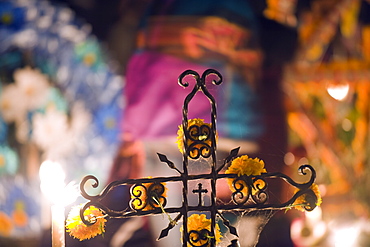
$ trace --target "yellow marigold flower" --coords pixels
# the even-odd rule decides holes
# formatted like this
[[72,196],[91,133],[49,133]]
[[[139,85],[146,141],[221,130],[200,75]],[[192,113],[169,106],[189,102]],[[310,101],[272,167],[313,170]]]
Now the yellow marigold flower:
[[[188,232],[193,231],[197,231],[199,232],[204,229],[211,231],[211,219],[207,219],[205,214],[192,214],[192,215],[188,217],[188,223],[187,221],[188,228]],[[216,245],[220,242],[222,237],[220,229],[218,224],[217,223],[215,227],[215,231]],[[209,244],[205,246],[210,246],[210,240],[209,236],[206,236],[208,240],[202,240],[202,239],[197,242],[193,242],[192,241],[193,245],[188,244],[188,246],[202,246],[208,242],[209,242]],[[193,238],[195,239],[199,238],[199,236],[195,236],[196,234],[195,233],[191,233],[189,237],[189,241]],[[181,227],[179,231],[183,232],[183,227]]]
[[[198,139],[200,141],[204,141],[207,145],[211,146],[212,142],[211,137],[211,132],[207,133],[189,133],[194,139]],[[184,153],[184,133],[182,125],[178,126],[177,136],[177,140],[178,148],[181,153]],[[212,124],[208,123],[204,123],[203,119],[196,118],[194,119],[189,119],[188,122],[188,130],[190,130],[191,126],[196,126],[201,127],[199,126],[205,125],[209,127],[211,130]],[[187,140],[187,145],[189,146],[194,142],[190,139]],[[194,146],[197,148],[201,148],[201,144]],[[217,138],[217,133],[216,135],[216,140]]]
[[80,210],[84,204],[73,207],[70,212],[67,218],[66,225],[67,231],[71,236],[80,240],[80,241],[92,238],[105,232],[105,222],[107,221],[104,217],[102,211],[95,207],[91,206],[85,210],[84,214],[85,218],[95,223],[92,225],[85,225],[82,221],[80,217]]
[[[249,158],[247,154],[242,156],[238,157],[233,160],[230,166],[226,171],[225,173],[228,174],[236,174],[239,176],[244,176],[242,175],[251,176],[255,176],[260,175],[267,172],[265,168],[264,167],[264,161],[257,158]],[[235,178],[228,178],[227,181],[231,190],[235,192],[235,189],[233,185]],[[237,182],[245,188],[242,191],[243,194],[246,195],[248,194],[248,189],[245,183],[241,181]],[[258,180],[259,185],[263,187],[264,183],[262,180]],[[257,192],[258,191],[254,189],[252,190],[253,194]]]
[[[320,206],[322,202],[322,200],[318,185],[314,183],[314,184],[311,185],[310,190],[314,193],[317,198],[317,201],[315,202],[315,206],[310,204],[314,203],[312,201],[313,197],[308,194],[304,194],[298,197],[295,201],[293,205],[295,209],[299,210],[304,212],[306,210],[305,207],[306,206],[313,208],[316,206]],[[298,190],[298,189],[294,192],[296,193]]]
[[262,173],[266,173],[266,169],[264,167],[264,161],[257,158],[252,159],[247,156],[249,155],[244,155],[234,159],[229,167],[226,172],[228,174],[236,174],[239,176],[247,175],[248,176],[252,175],[256,176],[257,175],[261,175]]
[[0,211],[0,235],[5,236],[9,236],[14,226],[13,225],[11,219],[8,215],[3,212]]
[[[143,186],[134,186],[131,192],[131,204],[133,208],[133,209],[146,211],[147,210],[152,210],[158,207],[159,207],[163,206],[164,200],[162,200],[166,197],[167,189],[164,183],[145,183],[141,185]],[[144,203],[146,203],[145,207]]]

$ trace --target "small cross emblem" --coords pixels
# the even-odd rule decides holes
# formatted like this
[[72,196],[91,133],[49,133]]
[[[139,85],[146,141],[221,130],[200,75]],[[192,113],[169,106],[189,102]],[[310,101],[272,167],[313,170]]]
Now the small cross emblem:
[[208,190],[206,189],[202,189],[202,183],[199,183],[198,185],[198,189],[195,189],[191,191],[194,193],[198,193],[198,206],[202,206],[203,202],[202,201],[202,193],[208,193]]

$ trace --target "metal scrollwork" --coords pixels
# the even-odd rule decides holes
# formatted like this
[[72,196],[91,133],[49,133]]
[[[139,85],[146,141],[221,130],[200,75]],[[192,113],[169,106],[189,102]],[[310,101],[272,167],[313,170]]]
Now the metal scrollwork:
[[187,153],[190,159],[197,159],[201,156],[204,158],[209,158],[212,152],[211,153],[212,148],[211,146],[212,142],[211,137],[211,129],[209,126],[205,125],[197,126],[198,125],[194,125],[190,126],[186,136],[188,139],[188,143],[190,144],[187,148]]
[[211,130],[209,126],[205,125],[198,126],[194,125],[192,126],[190,126],[188,132],[189,135],[188,136],[191,141],[198,142],[209,142],[211,139]]
[[80,188],[81,194],[84,198],[91,200],[99,196],[97,196],[89,195],[85,189],[85,187],[86,183],[90,180],[91,180],[95,181],[90,185],[94,188],[97,188],[99,185],[99,181],[95,176],[89,175],[84,177],[80,184]]
[[203,229],[199,231],[193,230],[189,231],[188,236],[188,242],[191,246],[196,247],[206,247],[210,246],[211,233],[210,231],[206,229]]
[[303,208],[307,211],[311,211],[315,209],[316,208],[316,204],[318,200],[317,196],[315,194],[312,190],[308,190],[305,194],[304,192],[305,199],[307,203],[306,205],[303,205]]
[[253,201],[257,204],[264,204],[268,199],[268,195],[266,191],[267,185],[266,181],[262,178],[260,177],[257,177],[253,178],[253,184],[252,197]]
[[132,198],[130,201],[130,205],[133,210],[141,211],[142,210],[152,210],[159,207],[164,207],[167,202],[166,198],[162,195],[165,193],[165,188],[163,184],[156,182],[149,184],[135,184],[132,186],[130,191]]
[[101,208],[102,211],[104,211],[104,206],[102,207],[99,206],[101,205],[95,205],[95,204],[91,202],[87,202],[80,210],[80,217],[83,223],[88,226],[94,225],[97,221],[96,217],[93,215],[85,215],[85,211],[91,206],[95,206],[96,207]]
[[246,176],[235,177],[232,184],[233,188],[232,198],[233,202],[239,205],[242,205],[248,202],[250,202],[249,199],[252,199],[254,204],[262,204],[266,203],[268,199],[268,195],[266,191],[267,185],[266,180],[260,177]]
[[[184,71],[179,77],[178,81],[181,86],[188,88],[189,84],[184,78],[190,76],[196,81],[192,91],[185,97],[182,112],[183,117],[182,124],[182,129],[184,133],[183,143],[186,151],[183,155],[182,169],[178,167],[163,154],[158,154],[159,160],[164,163],[171,169],[177,172],[177,176],[134,179],[128,179],[112,182],[106,186],[99,195],[91,195],[86,190],[87,182],[92,180],[91,186],[96,189],[100,183],[95,176],[87,176],[79,183],[82,196],[89,200],[80,211],[81,220],[87,225],[95,224],[94,217],[84,216],[84,212],[91,206],[99,208],[107,218],[121,218],[154,214],[168,213],[177,214],[174,220],[170,220],[168,226],[161,231],[159,239],[167,236],[170,230],[182,219],[183,223],[183,230],[182,239],[183,247],[191,246],[196,247],[212,247],[216,245],[215,233],[216,229],[216,215],[222,219],[222,223],[232,235],[238,237],[237,229],[223,216],[224,211],[247,210],[276,210],[290,208],[303,197],[307,203],[301,206],[309,212],[316,207],[318,199],[315,193],[311,187],[316,179],[316,173],[312,166],[304,165],[298,169],[301,174],[308,177],[307,182],[303,183],[298,183],[286,175],[278,172],[270,173],[263,173],[257,176],[238,176],[238,174],[225,174],[220,171],[226,168],[238,154],[239,148],[232,149],[228,157],[224,159],[223,164],[217,168],[216,163],[217,159],[216,154],[216,117],[217,117],[215,100],[206,87],[206,79],[212,75],[214,76],[213,84],[218,85],[222,83],[222,75],[214,69],[208,69],[201,76],[193,70]],[[197,92],[201,92],[210,100],[210,124],[192,125],[188,127],[188,105]],[[270,204],[267,189],[267,179],[281,179],[297,189],[294,195],[286,202],[279,204]],[[108,193],[120,185],[130,187],[130,194],[131,198],[125,210],[117,211],[111,209],[102,202]],[[182,182],[182,205],[178,207],[166,207],[167,202],[165,182]],[[207,217],[210,216],[210,228],[197,231],[188,229],[188,216],[190,212],[207,212]],[[231,198],[233,203],[225,204],[216,203],[216,181],[220,179],[226,179],[232,183]],[[205,174],[189,175],[188,170],[189,158],[195,161],[199,158],[207,158],[211,168],[209,173]],[[210,185],[207,189],[202,189],[202,183],[198,183],[198,189],[194,189],[193,193],[198,193],[198,205],[194,206],[189,205],[188,200],[189,189],[188,187],[189,181],[199,181],[208,180]],[[210,204],[204,206],[202,198],[206,194],[210,196]],[[237,239],[232,239],[230,246],[237,246]]]
[[156,182],[158,183],[153,183],[149,186],[148,191],[148,197],[149,203],[153,208],[160,207],[160,206],[165,207],[167,202],[166,198],[167,197],[163,196],[165,192],[165,186],[161,183],[160,183]]
[[146,195],[148,194],[146,186],[142,184],[136,184],[131,187],[130,193],[132,197],[132,198],[130,201],[130,205],[133,210],[140,210],[144,209],[147,205],[148,199],[147,201]]
[[233,193],[232,194],[232,198],[234,202],[235,203],[239,205],[245,204],[248,200],[250,196],[251,192],[251,188],[250,183],[249,185],[245,176],[242,177],[238,177],[235,179],[234,179],[232,184],[234,189]]

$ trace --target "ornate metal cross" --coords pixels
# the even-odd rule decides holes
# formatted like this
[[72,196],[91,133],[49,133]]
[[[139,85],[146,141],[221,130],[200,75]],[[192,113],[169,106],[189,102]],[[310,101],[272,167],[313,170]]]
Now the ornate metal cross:
[[[80,215],[83,222],[87,225],[95,224],[83,218],[84,211],[92,205],[100,209],[109,218],[123,218],[128,217],[160,214],[164,211],[168,213],[176,213],[177,215],[160,234],[159,239],[166,237],[179,220],[183,218],[183,229],[182,240],[183,246],[216,246],[216,236],[215,231],[217,217],[227,227],[230,233],[236,237],[229,246],[237,246],[237,231],[222,214],[227,211],[249,211],[270,209],[277,210],[289,207],[302,195],[308,195],[314,202],[303,207],[307,210],[313,210],[316,205],[317,197],[310,188],[314,181],[316,176],[315,170],[310,165],[303,165],[298,170],[304,175],[310,174],[307,183],[297,183],[287,176],[281,173],[264,173],[260,175],[240,176],[236,174],[224,174],[220,171],[232,162],[238,154],[239,148],[233,149],[218,168],[216,164],[216,104],[214,99],[207,89],[206,80],[210,74],[217,77],[213,84],[218,85],[222,83],[222,75],[217,71],[209,68],[200,76],[196,71],[186,70],[180,75],[178,81],[181,86],[188,87],[189,83],[184,79],[191,76],[196,82],[192,90],[185,98],[182,112],[183,116],[182,129],[184,134],[183,141],[184,150],[183,154],[182,171],[163,154],[158,154],[159,160],[167,164],[169,168],[177,171],[178,176],[135,179],[127,179],[113,182],[107,185],[99,195],[89,195],[85,189],[86,181],[95,180],[93,187],[97,187],[99,182],[97,178],[91,175],[87,176],[81,181],[80,188],[83,197],[89,200],[81,210]],[[188,105],[198,91],[202,93],[209,99],[211,107],[211,124],[189,125],[188,116]],[[267,184],[266,179],[276,179],[281,178],[297,189],[291,199],[281,204],[268,204]],[[109,191],[113,190],[120,185],[131,185],[131,200],[126,210],[116,211],[107,207],[102,201]],[[198,193],[198,206],[192,206],[188,205],[188,181],[208,180],[210,183],[210,205],[203,205],[202,194],[209,191],[202,188],[202,183],[198,183],[198,188],[192,190],[193,193]],[[166,207],[167,200],[165,182],[177,182],[182,183],[182,205],[178,207]],[[234,189],[231,194],[232,204],[216,204],[217,193],[216,184],[219,179],[231,179]],[[203,229],[199,231],[188,228],[188,217],[194,212],[206,212],[210,215],[211,225],[210,229]],[[189,175],[188,170],[189,159],[196,161],[201,158],[206,159],[212,170],[208,173],[196,175]]]

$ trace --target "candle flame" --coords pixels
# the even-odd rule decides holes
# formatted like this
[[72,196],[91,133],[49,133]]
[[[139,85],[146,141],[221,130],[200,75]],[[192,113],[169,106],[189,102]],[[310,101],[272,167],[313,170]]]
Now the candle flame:
[[62,205],[64,206],[73,203],[77,199],[78,195],[77,185],[73,183],[65,184],[65,173],[62,167],[59,163],[48,160],[42,163],[39,172],[41,182],[40,186],[41,190],[44,194],[53,204],[58,205]]

